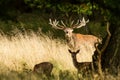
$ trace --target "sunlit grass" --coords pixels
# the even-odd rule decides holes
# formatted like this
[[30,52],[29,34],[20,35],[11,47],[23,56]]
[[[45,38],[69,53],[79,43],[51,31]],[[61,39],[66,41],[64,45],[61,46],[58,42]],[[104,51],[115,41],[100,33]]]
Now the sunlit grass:
[[[78,75],[76,69],[73,64],[71,57],[71,56],[68,52],[68,46],[67,46],[65,41],[60,39],[55,39],[51,37],[53,36],[47,36],[41,33],[41,31],[37,32],[39,33],[34,33],[33,31],[22,33],[18,30],[14,30],[13,32],[17,33],[13,36],[8,36],[2,33],[0,35],[0,80],[22,80],[20,79],[27,80],[49,80],[45,77],[40,77],[39,75],[37,76],[32,73],[34,65],[39,63],[47,61],[52,63],[54,66],[52,73],[52,76],[48,79],[53,80],[78,80]],[[107,74],[103,73],[106,75],[104,75],[106,80],[113,80],[117,79],[118,80],[120,79],[120,75],[116,76],[113,76],[108,73]],[[84,78],[84,80],[92,80],[91,76]],[[95,80],[99,80],[99,78]]]
[[27,33],[23,35],[20,32],[15,35],[17,36],[8,37],[3,34],[0,35],[0,65],[4,66],[3,68],[1,67],[0,69],[2,73],[2,71],[4,72],[7,68],[7,71],[22,71],[24,67],[32,70],[35,64],[46,61],[48,61],[54,64],[54,66],[62,70],[75,70],[74,66],[73,66],[71,58],[67,50],[67,46],[64,41],[63,41],[59,39],[52,39],[51,36],[46,36],[40,33],[41,34],[36,34],[33,32],[29,33],[29,36]]

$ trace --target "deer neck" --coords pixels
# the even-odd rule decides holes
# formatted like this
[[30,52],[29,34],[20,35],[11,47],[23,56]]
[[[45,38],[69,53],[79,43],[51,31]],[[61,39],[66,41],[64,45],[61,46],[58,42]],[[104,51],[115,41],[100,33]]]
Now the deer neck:
[[68,37],[67,38],[67,42],[69,47],[73,49],[75,48],[75,34],[73,32],[72,36]]
[[80,63],[77,61],[76,54],[73,53],[72,56],[73,64],[77,69],[79,71],[83,70],[81,69],[86,69],[87,65],[88,66],[88,68],[91,63],[92,62],[89,62]]
[[77,62],[76,55],[77,54],[72,53],[74,54],[71,54],[74,66],[78,69],[79,67],[79,62]]

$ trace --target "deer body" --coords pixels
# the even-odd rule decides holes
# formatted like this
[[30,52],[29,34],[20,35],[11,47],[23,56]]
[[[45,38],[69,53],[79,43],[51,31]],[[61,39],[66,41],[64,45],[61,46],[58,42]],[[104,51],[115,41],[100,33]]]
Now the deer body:
[[86,35],[80,34],[72,33],[72,36],[70,37],[66,37],[69,48],[73,50],[77,50],[80,49],[81,44],[82,45],[89,45],[93,46],[94,51],[95,49],[94,44],[98,42],[99,41],[100,43],[100,39],[95,36],[91,35]]
[[73,51],[69,50],[68,49],[69,53],[71,53],[72,60],[74,65],[76,68],[79,74],[80,73],[81,73],[83,78],[83,76],[87,76],[87,73],[88,75],[91,71],[93,77],[92,69],[93,71],[93,67],[92,62],[78,62],[76,56],[77,53],[78,55],[79,51],[78,49],[76,52],[71,52]]
[[38,64],[37,63],[34,67],[34,70],[32,70],[36,73],[41,75],[44,74],[47,76],[50,76],[53,68],[53,64],[49,62],[43,62]]
[[79,53],[79,50],[75,52],[73,52],[70,50],[69,49],[69,53],[71,53],[72,60],[74,65],[78,71],[79,73],[81,70],[85,70],[90,69],[91,63],[92,62],[78,62],[76,56],[77,53]]

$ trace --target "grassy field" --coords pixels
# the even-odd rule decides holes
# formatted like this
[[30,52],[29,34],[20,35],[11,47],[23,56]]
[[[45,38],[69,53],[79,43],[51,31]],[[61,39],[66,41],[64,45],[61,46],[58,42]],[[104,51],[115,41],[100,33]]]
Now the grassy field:
[[[4,34],[0,34],[0,67],[0,74],[10,75],[8,74],[12,72],[11,71],[17,72],[19,73],[24,72],[28,72],[28,73],[32,71],[35,64],[47,61],[53,63],[54,67],[53,72],[51,73],[56,73],[61,70],[63,71],[65,70],[76,71],[76,70],[73,65],[72,62],[71,58],[67,50],[67,47],[64,41],[56,39],[52,39],[52,37],[46,36],[40,33],[36,34],[33,32],[32,32],[28,34],[27,33],[23,35],[21,35],[23,34],[19,32],[15,35],[17,36],[8,37]],[[0,76],[1,78],[3,77],[1,76]]]
[[[52,72],[52,76],[48,79],[53,80],[78,80],[79,75],[78,77],[75,67],[73,65],[71,57],[67,50],[68,47],[67,46],[64,40],[57,39],[53,39],[51,36],[47,36],[43,34],[40,32],[37,34],[31,31],[28,35],[27,32],[23,35],[22,33],[16,30],[17,34],[14,36],[9,37],[4,34],[1,33],[0,36],[0,80],[47,80],[47,78],[42,76],[37,76],[32,73],[34,65],[38,63],[44,62],[47,61],[53,63],[54,67]],[[108,73],[105,75],[106,80],[118,80],[120,79],[120,75],[116,76],[113,76]],[[91,76],[87,77],[82,80],[92,80],[91,77]],[[95,80],[100,80],[98,79],[97,79]]]

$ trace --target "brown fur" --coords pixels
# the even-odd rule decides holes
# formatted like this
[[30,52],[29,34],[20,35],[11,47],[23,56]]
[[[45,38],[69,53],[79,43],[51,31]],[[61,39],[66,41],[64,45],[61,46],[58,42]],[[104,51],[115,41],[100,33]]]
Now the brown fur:
[[85,73],[89,71],[91,68],[92,70],[92,62],[80,62],[82,63],[77,62],[76,56],[78,52],[79,54],[79,50],[75,51],[77,52],[72,52],[73,51],[69,50],[68,50],[70,54],[71,52],[71,55],[73,62],[74,66],[75,66],[79,73],[81,72]]
[[49,62],[44,62],[37,64],[34,66],[34,70],[33,71],[38,74],[45,74],[46,76],[50,76],[53,68],[53,64]]

